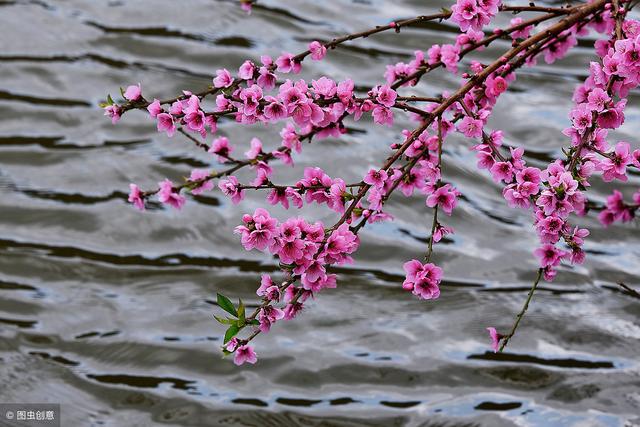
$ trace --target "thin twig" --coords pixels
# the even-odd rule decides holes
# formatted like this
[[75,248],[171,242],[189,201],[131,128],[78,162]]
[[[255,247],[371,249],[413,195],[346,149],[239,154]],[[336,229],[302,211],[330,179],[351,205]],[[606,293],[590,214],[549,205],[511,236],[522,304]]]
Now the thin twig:
[[536,278],[529,292],[526,300],[521,310],[518,314],[510,332],[506,335],[502,337],[502,343],[498,352],[502,352],[507,345],[510,339],[513,337],[520,322],[527,310],[530,302],[536,289],[539,282],[542,276],[543,270],[541,267],[538,271]]
[[621,282],[616,283],[625,290],[627,294],[628,294],[636,298],[640,299],[640,293],[637,291],[631,288],[625,284]]

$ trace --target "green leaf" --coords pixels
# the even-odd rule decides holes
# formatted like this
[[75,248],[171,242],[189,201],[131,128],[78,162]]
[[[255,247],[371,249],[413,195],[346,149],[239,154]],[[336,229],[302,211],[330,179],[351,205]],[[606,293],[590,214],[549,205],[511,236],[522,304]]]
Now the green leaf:
[[224,319],[214,315],[214,317],[219,323],[224,324],[234,324],[236,320],[228,318]]
[[108,106],[109,105],[113,105],[114,103],[114,102],[110,94],[108,94],[107,99]]
[[224,337],[224,344],[225,344],[231,340],[240,330],[240,329],[236,324],[232,324],[227,330]]
[[249,322],[248,323],[249,325],[253,325],[257,326],[260,325],[259,321],[257,319],[253,319]]
[[124,92],[125,92],[124,88],[120,87],[119,89],[122,96],[124,99]]
[[228,313],[232,315],[237,317],[239,315],[238,314],[232,302],[225,296],[219,293],[217,295],[217,302],[220,307]]
[[242,328],[245,324],[245,306],[242,301],[243,300],[239,299],[238,314],[238,325]]

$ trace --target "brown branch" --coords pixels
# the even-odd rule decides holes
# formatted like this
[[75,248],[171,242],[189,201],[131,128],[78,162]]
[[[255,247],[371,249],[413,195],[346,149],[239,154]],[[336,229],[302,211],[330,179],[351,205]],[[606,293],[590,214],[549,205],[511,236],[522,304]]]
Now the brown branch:
[[631,288],[625,284],[621,282],[616,283],[622,288],[624,289],[625,293],[633,297],[640,299],[640,292],[637,291]]
[[543,268],[538,269],[536,278],[529,292],[521,311],[517,314],[516,319],[512,327],[510,332],[506,335],[502,337],[502,343],[500,347],[499,352],[503,352],[509,341],[514,335],[517,329],[519,324],[527,310],[532,298],[534,293],[541,278],[543,273]]

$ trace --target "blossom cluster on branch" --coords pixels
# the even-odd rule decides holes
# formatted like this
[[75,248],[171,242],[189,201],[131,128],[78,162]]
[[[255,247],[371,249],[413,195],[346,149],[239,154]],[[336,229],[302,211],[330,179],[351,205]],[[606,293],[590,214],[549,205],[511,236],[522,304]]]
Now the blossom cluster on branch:
[[[587,215],[589,204],[586,194],[593,176],[598,174],[604,182],[626,181],[629,168],[640,168],[640,150],[632,150],[630,142],[609,142],[608,132],[623,125],[628,93],[640,84],[640,22],[627,18],[631,4],[621,0],[596,0],[570,7],[506,6],[499,0],[457,0],[455,6],[438,14],[418,16],[324,42],[312,41],[305,52],[295,55],[286,51],[276,58],[262,56],[259,63],[246,59],[235,73],[223,68],[216,71],[210,87],[201,92],[184,91],[178,96],[166,100],[144,98],[140,83],[121,90],[124,101],[118,104],[109,96],[103,108],[114,124],[131,109],[146,110],[160,131],[171,137],[178,132],[209,153],[225,168],[218,170],[197,169],[180,185],[164,179],[155,190],[145,191],[131,183],[129,201],[143,211],[147,200],[155,195],[160,202],[179,209],[186,203],[185,193],[198,194],[217,188],[235,204],[242,202],[247,190],[265,191],[267,204],[299,209],[306,204],[321,204],[338,215],[335,224],[311,223],[296,215],[280,221],[263,208],[244,215],[236,231],[245,250],[261,250],[278,258],[283,278],[280,282],[265,274],[257,291],[263,302],[249,315],[241,301],[235,306],[226,296],[218,295],[218,305],[231,316],[217,319],[228,327],[222,351],[233,354],[236,364],[258,360],[249,342],[260,333],[268,332],[275,322],[294,318],[309,298],[326,288],[336,288],[336,274],[331,273],[331,266],[354,262],[351,256],[359,247],[358,232],[368,223],[393,220],[384,206],[397,188],[406,198],[419,193],[433,213],[431,231],[424,257],[406,262],[402,288],[425,300],[439,298],[443,269],[430,261],[436,243],[453,231],[441,214],[452,215],[462,192],[446,180],[441,151],[448,135],[457,132],[471,141],[479,169],[486,169],[501,189],[507,205],[530,211],[540,244],[533,252],[541,267],[523,309],[508,335],[489,328],[494,350],[502,350],[514,334],[540,279],[553,280],[561,262],[583,263],[586,255],[582,248],[589,231],[575,224],[572,215]],[[535,66],[539,57],[549,64],[565,56],[590,29],[604,36],[595,43],[597,59],[589,64],[589,77],[576,88],[565,134],[570,140],[563,156],[542,168],[526,164],[524,147],[504,147],[502,130],[488,128],[487,123],[500,96],[508,90],[521,66]],[[402,28],[434,20],[451,20],[461,31],[452,44],[435,44],[425,51],[417,50],[412,61],[387,65],[383,82],[362,92],[351,78],[337,82],[326,75],[310,82],[292,77],[301,72],[306,58],[323,61],[329,52],[344,43],[391,29],[400,33]],[[297,182],[286,185],[273,183],[279,163],[292,166],[304,143],[329,137],[338,138],[347,131],[345,121],[370,116],[375,125],[392,127],[397,114],[408,114],[417,124],[413,130],[402,130],[401,142],[390,144],[390,155],[377,167],[369,169],[359,182],[347,183],[344,179],[327,175],[320,165],[306,168]],[[243,156],[233,155],[239,148],[224,136],[218,136],[218,122],[229,119],[247,127],[258,123],[282,126],[278,144],[266,144],[254,137]],[[598,216],[603,225],[633,220],[640,206],[640,190],[626,203],[620,191],[615,190]],[[424,98],[408,91],[438,67],[460,79],[460,88]],[[462,60],[470,53],[481,50],[497,40],[510,40],[511,47],[490,64]],[[498,13],[534,13],[531,19],[514,17],[507,28],[484,29]],[[256,178],[242,184],[235,173],[244,168],[253,169]],[[215,106],[206,106],[204,98],[212,99]],[[205,140],[215,134],[209,145]]]

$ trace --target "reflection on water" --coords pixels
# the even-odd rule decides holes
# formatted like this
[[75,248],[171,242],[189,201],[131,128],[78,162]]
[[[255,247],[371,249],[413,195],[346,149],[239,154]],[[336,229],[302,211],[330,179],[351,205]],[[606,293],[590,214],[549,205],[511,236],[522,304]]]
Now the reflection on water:
[[[640,270],[637,227],[594,228],[586,249],[590,255],[586,265],[562,270],[553,284],[543,284],[507,354],[489,353],[485,326],[507,327],[524,299],[537,267],[531,253],[536,241],[527,213],[507,208],[491,178],[477,170],[469,141],[454,136],[445,148],[445,175],[465,193],[457,212],[444,220],[458,232],[438,245],[434,256],[447,275],[439,301],[418,301],[401,290],[402,263],[423,253],[430,215],[420,197],[390,203],[395,222],[366,228],[355,268],[338,268],[340,288],[321,294],[296,321],[278,325],[270,336],[258,338],[259,364],[240,368],[218,354],[222,329],[213,321],[216,291],[236,296],[255,306],[259,273],[279,271],[272,259],[243,251],[232,233],[242,214],[263,203],[259,195],[249,195],[246,205],[234,206],[216,192],[194,198],[180,214],[155,204],[143,215],[125,204],[129,181],[150,189],[165,176],[178,181],[193,168],[215,167],[214,159],[179,138],[167,140],[143,113],[131,112],[114,128],[96,106],[108,92],[115,94],[120,86],[141,81],[146,94],[160,98],[207,86],[216,67],[237,68],[244,59],[301,50],[312,38],[325,39],[407,16],[437,12],[447,1],[262,1],[247,17],[234,2],[209,0],[0,1],[0,115],[0,402],[62,402],[64,425],[289,426],[640,426],[639,301],[615,285],[618,280],[637,287]],[[583,76],[593,53],[583,44],[556,66],[527,70],[498,106],[490,127],[504,129],[508,145],[525,145],[529,163],[541,167],[560,152],[573,87]],[[330,52],[328,61],[307,64],[305,78],[358,76],[357,86],[367,88],[381,81],[385,65],[409,58],[415,49],[452,40],[451,27],[445,23],[404,30],[403,37],[384,33]],[[332,155],[323,165],[329,174],[355,179],[385,156],[388,145],[412,124],[402,117],[395,129],[372,128],[361,122],[340,140],[325,140],[309,145],[296,161],[297,167],[279,172],[278,182],[295,182],[305,166]],[[224,120],[220,130],[242,149],[255,134],[269,147],[278,145],[277,129],[239,128]],[[453,76],[435,73],[412,91],[417,96],[432,96],[458,85]],[[633,94],[625,126],[613,137],[637,142],[639,103]],[[301,213],[311,219],[332,220],[325,211],[309,209]],[[599,182],[590,193],[601,203],[609,188]],[[504,43],[479,54],[484,61],[509,45]],[[637,173],[622,188],[635,191],[640,181]],[[595,218],[587,217],[582,224],[595,227]],[[286,212],[273,208],[273,214],[283,219]]]

